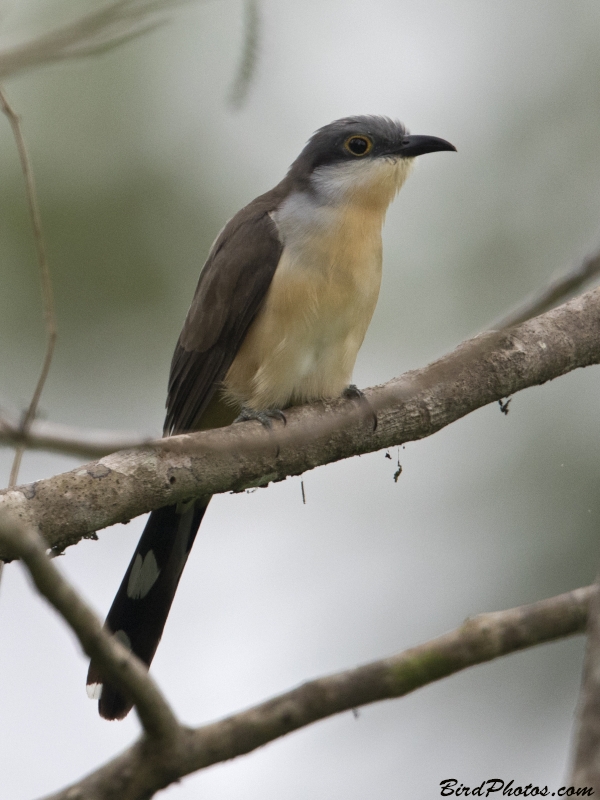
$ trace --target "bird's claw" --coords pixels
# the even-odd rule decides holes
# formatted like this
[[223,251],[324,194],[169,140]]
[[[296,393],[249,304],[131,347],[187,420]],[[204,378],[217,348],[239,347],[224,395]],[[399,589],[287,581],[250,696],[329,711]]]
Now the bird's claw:
[[272,420],[280,420],[285,426],[287,423],[287,418],[281,409],[267,409],[259,411],[243,406],[238,417],[233,421],[235,423],[253,420],[259,421],[267,430],[272,430]]
[[365,395],[363,391],[359,389],[356,385],[350,383],[343,391],[341,396],[345,399],[364,399]]
[[342,391],[342,398],[350,400],[357,400],[365,404],[369,411],[372,418],[373,426],[373,431],[377,430],[378,421],[376,412],[371,407],[363,391],[359,389],[356,385],[350,384]]

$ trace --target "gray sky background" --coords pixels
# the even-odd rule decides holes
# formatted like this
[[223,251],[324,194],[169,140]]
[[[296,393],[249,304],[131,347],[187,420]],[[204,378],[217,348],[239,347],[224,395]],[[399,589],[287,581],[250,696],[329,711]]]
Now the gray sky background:
[[[157,434],[161,427],[170,357],[208,247],[227,217],[280,179],[314,129],[342,115],[377,112],[402,119],[412,132],[447,137],[459,150],[424,157],[388,214],[384,237],[384,280],[380,302],[354,372],[358,386],[373,385],[444,354],[585,253],[598,241],[600,202],[600,6],[594,1],[395,0],[296,2],[263,0],[259,64],[246,104],[236,113],[226,104],[242,42],[242,3],[216,0],[178,10],[168,26],[101,57],[38,70],[8,81],[6,90],[21,115],[36,173],[55,286],[61,339],[41,406],[50,420]],[[530,602],[592,581],[598,565],[599,372],[591,368],[515,396],[507,418],[495,407],[485,408],[430,438],[401,449],[357,458],[305,474],[306,506],[297,478],[251,494],[215,497],[189,561],[152,672],[184,721],[196,725],[249,706],[308,679],[399,651],[457,626],[469,615]],[[321,722],[236,761],[193,776],[161,795],[179,800],[304,800],[437,798],[439,781],[452,776],[471,786],[493,777],[559,788],[565,773],[583,649],[582,638],[526,652],[467,672],[401,699]],[[132,741],[140,728],[134,714],[120,724],[101,721],[84,693],[86,662],[71,634],[30,588],[18,564],[7,568],[0,595],[0,800],[24,800],[57,789],[105,761]],[[0,125],[0,404],[20,409],[31,395],[43,351],[43,330],[36,266],[14,145],[6,122]],[[70,549],[58,564],[103,616],[109,606],[145,521],[138,519]],[[83,2],[3,2],[0,44],[43,30],[81,10]],[[27,454],[20,479],[28,482],[75,466],[73,458]],[[3,482],[7,482],[12,453],[0,451]],[[404,470],[397,484],[392,480],[398,456]]]

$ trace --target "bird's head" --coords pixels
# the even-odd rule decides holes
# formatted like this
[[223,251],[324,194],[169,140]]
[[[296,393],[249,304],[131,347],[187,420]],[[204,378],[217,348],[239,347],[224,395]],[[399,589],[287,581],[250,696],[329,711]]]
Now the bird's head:
[[406,179],[416,156],[428,153],[445,150],[454,151],[455,147],[445,140],[437,137],[420,135],[410,135],[401,123],[382,116],[357,116],[337,120],[317,130],[290,168],[289,177],[298,189],[311,192],[322,198],[324,203],[335,204],[355,203],[386,208]]

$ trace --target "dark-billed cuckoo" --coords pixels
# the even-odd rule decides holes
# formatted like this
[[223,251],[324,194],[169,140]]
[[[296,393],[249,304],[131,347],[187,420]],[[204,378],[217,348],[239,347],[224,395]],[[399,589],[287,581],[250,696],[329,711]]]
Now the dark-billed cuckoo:
[[[409,135],[402,124],[380,116],[359,116],[338,120],[316,131],[279,185],[249,203],[226,224],[211,248],[174,353],[170,373],[164,434],[169,435],[223,426],[236,420],[258,419],[267,426],[289,406],[344,395],[361,396],[351,382],[354,364],[377,302],[382,270],[381,231],[387,208],[407,178],[416,155],[455,149],[450,143],[437,137]],[[106,627],[149,666],[158,645],[180,578],[210,497],[161,508],[152,512],[107,617]],[[119,690],[105,681],[93,662],[88,673],[88,695],[99,699],[99,713],[107,719],[122,719],[132,704]]]

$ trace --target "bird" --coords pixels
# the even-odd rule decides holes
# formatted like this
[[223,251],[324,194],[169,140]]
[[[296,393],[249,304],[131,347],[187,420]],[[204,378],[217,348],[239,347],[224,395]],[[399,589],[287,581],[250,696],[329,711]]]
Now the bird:
[[[457,149],[446,140],[433,136],[411,135],[402,123],[383,116],[351,116],[331,122],[314,133],[279,184],[250,202],[226,223],[210,249],[172,358],[166,405],[164,436],[221,427],[237,421],[257,420],[269,428],[275,419],[285,421],[285,408],[340,396],[360,398],[362,394],[351,381],[354,365],[378,299],[382,270],[382,228],[388,207],[407,178],[417,155]],[[152,511],[104,624],[105,628],[149,667],[156,652],[184,566],[211,498],[203,496]],[[119,688],[104,680],[101,671],[92,660],[87,677],[88,695],[98,700],[99,715],[108,720],[125,718],[133,704]]]

